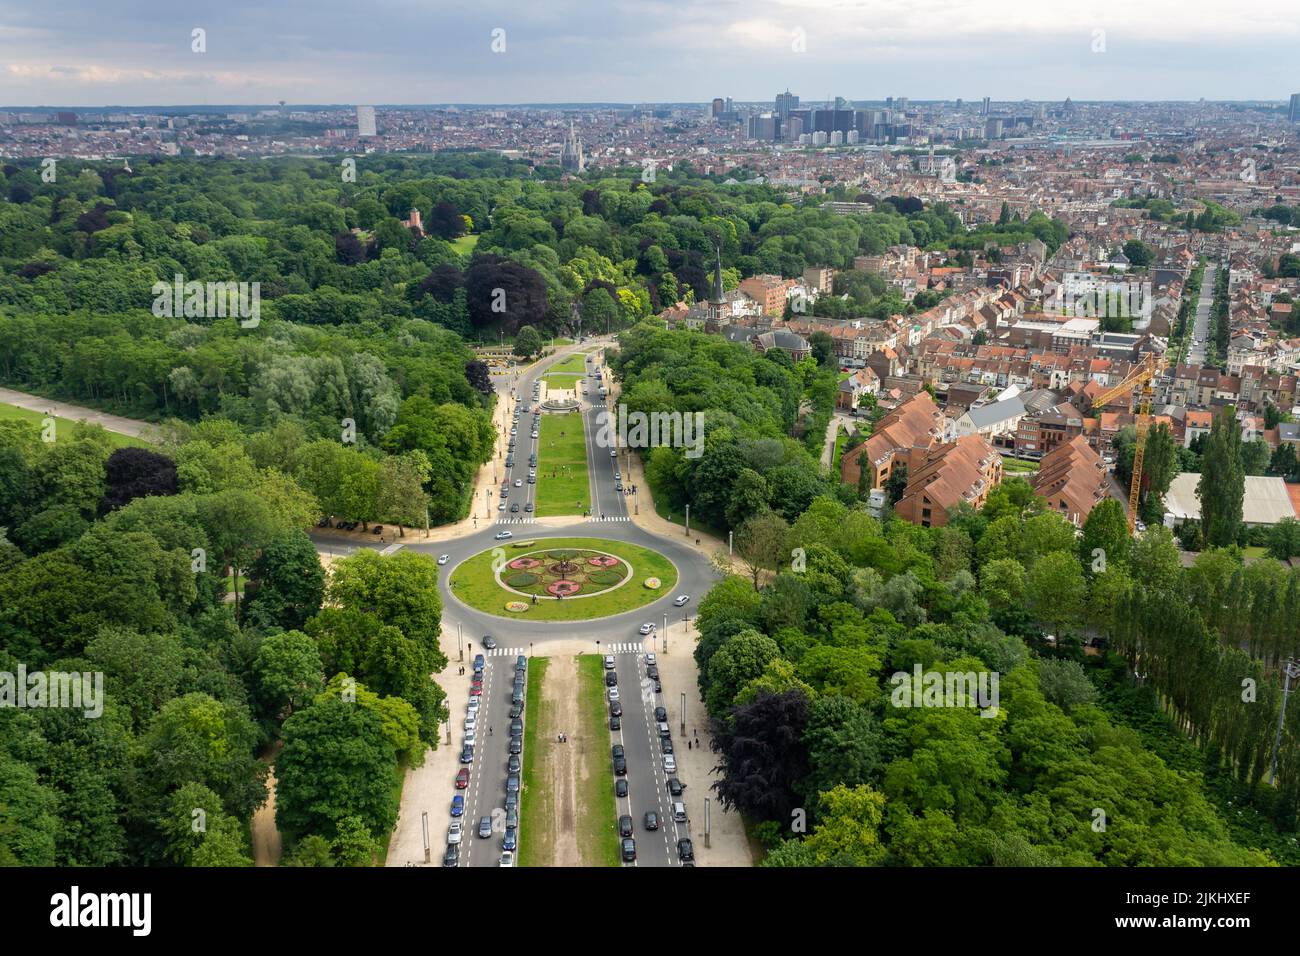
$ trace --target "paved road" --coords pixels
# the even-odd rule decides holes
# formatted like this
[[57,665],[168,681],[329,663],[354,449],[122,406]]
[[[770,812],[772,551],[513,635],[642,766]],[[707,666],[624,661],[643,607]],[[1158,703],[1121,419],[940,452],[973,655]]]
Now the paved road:
[[[1215,263],[1208,263],[1204,273],[1194,323],[1193,343],[1188,350],[1187,361],[1188,365],[1202,365],[1206,358],[1206,344],[1209,332],[1210,311],[1212,306],[1217,269]],[[1197,345],[1198,340],[1201,344]]]
[[[602,430],[602,413],[609,412],[589,376],[586,395],[581,395],[593,505],[592,515],[539,524],[531,516],[503,513],[492,504],[496,520],[454,540],[427,544],[412,540],[404,546],[419,552],[451,556],[440,575],[446,633],[456,630],[468,673],[457,675],[459,664],[453,652],[449,679],[470,681],[473,656],[481,651],[482,636],[491,634],[499,646],[487,654],[483,692],[463,822],[465,829],[460,861],[461,866],[497,866],[501,853],[501,822],[488,840],[476,837],[481,816],[503,820],[509,737],[509,709],[516,654],[545,656],[547,643],[577,639],[591,641],[591,653],[615,653],[623,707],[622,727],[609,738],[627,748],[629,797],[619,801],[618,811],[634,817],[639,866],[677,866],[676,839],[689,835],[689,823],[674,823],[653,708],[663,706],[680,720],[678,700],[656,693],[646,677],[644,651],[653,650],[654,637],[642,638],[638,627],[650,621],[666,628],[669,619],[693,614],[693,607],[717,577],[704,554],[683,544],[648,532],[629,520],[629,496],[616,488],[627,469],[626,448],[613,457],[602,435],[617,427],[615,420]],[[540,622],[509,619],[482,613],[459,602],[446,585],[457,564],[498,544],[494,535],[503,529],[531,539],[577,536],[600,538],[650,547],[669,558],[679,571],[678,587],[647,607],[592,622]],[[533,385],[553,362],[561,360],[570,348],[520,374],[493,376],[504,403],[513,389],[526,409],[532,406]],[[528,451],[517,453],[508,501],[535,501],[536,486],[526,485]],[[452,714],[453,749],[458,755],[462,746],[464,714]],[[433,823],[440,818],[435,807],[430,815],[432,843],[437,853],[445,844]],[[645,832],[643,818],[647,809],[659,814],[660,830]],[[357,542],[318,537],[319,542],[341,549],[358,547]],[[599,370],[606,385],[611,383],[597,356],[587,363],[589,372]],[[531,435],[531,413],[521,414],[520,434]],[[691,603],[679,610],[672,602],[678,593],[691,594]],[[521,490],[513,487],[514,476],[526,480]],[[670,695],[693,689],[664,687]],[[674,746],[686,747],[686,739],[674,737]],[[612,755],[605,766],[612,775]],[[447,803],[454,792],[449,781]],[[529,837],[520,831],[520,844]]]

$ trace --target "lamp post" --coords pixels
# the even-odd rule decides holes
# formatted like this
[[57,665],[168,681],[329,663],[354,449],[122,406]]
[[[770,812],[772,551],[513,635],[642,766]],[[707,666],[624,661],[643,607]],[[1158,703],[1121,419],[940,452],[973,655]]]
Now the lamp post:
[[689,537],[690,533],[689,525],[690,515],[690,506],[688,503],[685,507],[685,536]]
[[422,824],[424,855],[424,860],[426,864],[430,862],[431,857],[431,853],[427,811],[422,811]]
[[686,722],[685,718],[686,714],[685,709],[685,693],[683,690],[680,694],[680,727],[682,736],[686,736]]
[[705,813],[705,820],[704,835],[706,848],[710,847],[711,813],[710,798],[706,796],[704,801]]
[[459,659],[462,663],[464,659],[464,653],[462,639],[461,625],[458,621],[457,626],[457,637],[458,645]]
[[729,560],[733,555],[734,531],[729,530],[728,535],[728,546]]
[[1300,677],[1300,667],[1295,658],[1288,658],[1284,663],[1283,669],[1284,683],[1284,694],[1273,745],[1269,777],[1270,785],[1274,785],[1275,781],[1278,748],[1279,748],[1286,708],[1289,696],[1291,681]]

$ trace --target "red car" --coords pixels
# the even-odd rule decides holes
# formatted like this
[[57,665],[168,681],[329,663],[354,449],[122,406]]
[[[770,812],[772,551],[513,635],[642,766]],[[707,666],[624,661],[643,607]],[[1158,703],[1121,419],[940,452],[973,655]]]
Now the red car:
[[455,785],[457,789],[463,789],[467,788],[469,780],[469,772],[467,768],[463,768],[458,771],[455,780]]
[[471,687],[470,692],[471,696],[482,696],[482,687],[480,683]]

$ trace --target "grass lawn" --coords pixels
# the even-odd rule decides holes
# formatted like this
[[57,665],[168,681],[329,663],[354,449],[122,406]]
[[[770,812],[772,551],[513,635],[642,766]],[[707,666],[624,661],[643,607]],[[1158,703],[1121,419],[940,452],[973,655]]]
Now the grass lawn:
[[465,235],[451,241],[452,249],[458,254],[464,256],[469,256],[474,250],[479,239],[479,235]]
[[[535,551],[568,548],[599,550],[622,558],[633,567],[633,578],[622,586],[587,597],[573,597],[561,600],[544,599],[520,614],[513,614],[505,609],[506,602],[522,599],[517,594],[498,585],[492,569],[494,548],[470,558],[453,569],[448,586],[460,601],[483,612],[498,616],[547,621],[582,620],[613,615],[639,608],[672,591],[678,579],[677,569],[666,557],[648,549],[622,542],[588,538],[550,538],[538,537],[518,548],[512,546],[505,549],[507,561]],[[662,583],[657,591],[644,587],[644,580],[657,576]]]
[[[22,408],[12,405],[0,403],[0,420],[13,420],[33,423],[39,427],[46,417],[45,413]],[[56,441],[59,436],[70,437],[75,434],[75,429],[79,424],[83,427],[95,427],[75,420],[55,416],[55,425]],[[137,447],[149,447],[149,443],[141,439],[112,432],[106,432],[111,443],[116,448],[132,446]]]
[[846,444],[850,435],[841,428],[837,433],[834,446],[831,467],[831,474],[837,477],[840,473],[840,464],[845,444]]
[[585,353],[570,356],[552,366],[543,376],[548,388],[554,389],[575,390],[575,383],[585,375]]
[[538,517],[581,515],[590,508],[590,493],[583,422],[581,415],[575,412],[567,414],[543,414],[539,431],[539,460],[536,491],[536,513]]
[[552,854],[544,842],[551,838],[549,822],[553,817],[555,794],[550,788],[542,786],[540,779],[542,762],[539,744],[541,729],[548,721],[547,711],[552,706],[542,699],[541,688],[550,659],[546,658],[530,658],[528,665],[524,722],[524,739],[520,803],[521,807],[517,862],[519,866],[540,865],[535,861],[549,861]]
[[1003,456],[1003,468],[1005,473],[1018,474],[1029,474],[1038,472],[1040,465],[1036,462],[1025,461]]
[[[590,774],[581,781],[577,817],[580,845],[591,849],[585,861],[589,865],[617,867],[622,863],[616,823],[617,811],[613,777],[608,760],[598,758],[589,762]],[[592,740],[608,739],[603,662],[600,655],[580,655],[578,659],[579,705],[583,732]]]

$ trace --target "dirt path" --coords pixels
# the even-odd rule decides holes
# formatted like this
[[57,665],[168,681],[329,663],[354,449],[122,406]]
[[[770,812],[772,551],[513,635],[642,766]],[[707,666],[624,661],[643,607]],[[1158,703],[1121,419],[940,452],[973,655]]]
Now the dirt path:
[[[265,803],[254,812],[250,824],[253,853],[255,866],[262,867],[278,866],[281,860],[282,850],[281,836],[276,826],[275,808],[276,782],[273,768],[268,773],[266,782],[268,794]],[[280,748],[278,741],[274,750],[277,755]]]
[[90,408],[71,404],[5,388],[0,388],[0,402],[44,414],[48,413],[61,418],[86,421],[90,423],[102,425],[107,431],[139,438],[150,439],[156,426],[148,422],[118,416]]
[[582,776],[582,754],[570,735],[568,742],[559,743],[558,734],[569,734],[579,725],[577,702],[579,686],[576,657],[562,657],[551,661],[543,694],[548,703],[547,714],[550,720],[541,739],[547,770],[545,777],[555,798],[551,808],[552,855],[548,865],[558,867],[583,865],[578,836],[575,809],[578,799],[578,783]]

